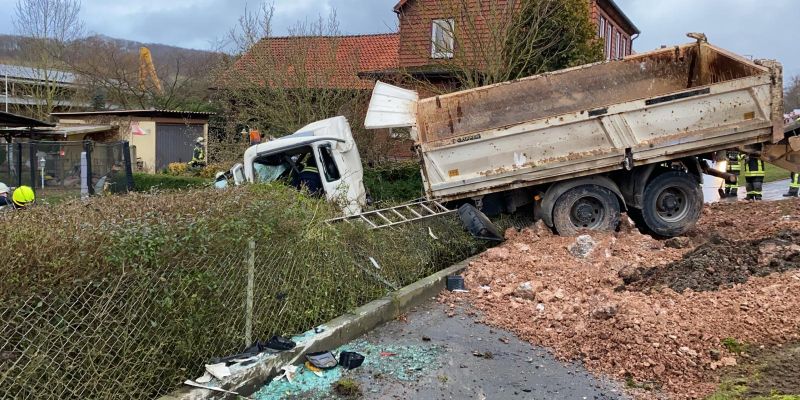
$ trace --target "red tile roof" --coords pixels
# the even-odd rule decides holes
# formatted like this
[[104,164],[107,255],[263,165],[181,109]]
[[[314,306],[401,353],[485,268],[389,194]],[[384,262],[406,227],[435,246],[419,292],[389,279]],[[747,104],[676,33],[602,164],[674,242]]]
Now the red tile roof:
[[[358,78],[358,73],[398,68],[399,33],[351,36],[316,36],[264,38],[256,44],[234,64],[234,70],[244,75],[246,79],[265,85],[268,78],[272,85],[282,87],[297,86],[323,88],[370,89],[374,85],[372,80]],[[266,77],[263,71],[275,68],[275,72]],[[228,73],[222,80],[233,78],[233,74]]]

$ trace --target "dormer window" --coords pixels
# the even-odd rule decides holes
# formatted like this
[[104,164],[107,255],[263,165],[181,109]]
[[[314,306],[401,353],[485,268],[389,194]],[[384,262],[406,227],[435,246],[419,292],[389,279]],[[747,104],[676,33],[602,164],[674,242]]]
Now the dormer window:
[[432,39],[431,58],[453,58],[454,40],[454,19],[438,19],[432,21]]

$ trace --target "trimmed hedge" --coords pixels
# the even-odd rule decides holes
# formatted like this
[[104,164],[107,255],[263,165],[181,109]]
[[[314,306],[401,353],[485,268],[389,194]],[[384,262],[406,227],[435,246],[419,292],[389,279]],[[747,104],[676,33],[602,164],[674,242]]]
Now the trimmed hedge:
[[133,173],[134,185],[134,190],[138,192],[148,192],[154,189],[172,190],[179,189],[199,188],[211,184],[210,180],[198,177],[174,176],[173,175],[159,174]]
[[[4,268],[0,269],[0,336],[5,340],[4,374],[0,374],[0,386],[8,398],[100,398],[107,399],[154,398],[179,386],[183,380],[201,375],[210,358],[238,352],[245,343],[246,321],[252,321],[253,338],[265,339],[275,334],[289,335],[302,332],[484,249],[484,245],[469,237],[454,218],[440,218],[372,232],[356,224],[327,225],[324,221],[339,214],[331,205],[281,185],[248,185],[220,191],[212,188],[95,197],[88,200],[0,215],[0,229],[9,233],[25,225],[25,235],[10,235],[0,242],[0,254],[4,254]],[[253,277],[254,309],[247,311],[248,275]],[[169,177],[149,175],[147,182],[176,182]],[[91,371],[92,379],[77,371]],[[256,243],[251,257],[249,241]]]

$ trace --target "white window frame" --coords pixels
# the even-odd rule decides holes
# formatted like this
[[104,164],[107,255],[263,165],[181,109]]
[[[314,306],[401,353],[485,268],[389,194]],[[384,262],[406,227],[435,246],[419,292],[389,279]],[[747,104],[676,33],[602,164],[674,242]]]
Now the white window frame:
[[622,40],[622,56],[625,57],[630,54],[629,51],[629,41],[627,37],[623,37]]
[[613,25],[609,23],[607,25],[607,34],[605,40],[605,47],[606,59],[611,61],[612,57],[612,47]]
[[616,45],[616,59],[621,59],[622,50],[621,47],[621,34],[618,30],[614,33],[616,33],[615,37]]
[[[440,59],[453,58],[454,54],[455,39],[454,35],[455,23],[454,19],[450,18],[451,19],[433,19],[431,25],[431,58]],[[437,34],[439,31],[443,31],[443,37],[445,41],[445,48],[440,48],[437,42]],[[446,25],[449,25],[450,32],[446,31]]]
[[605,35],[606,29],[606,20],[604,16],[600,16],[599,23],[599,36],[600,38],[604,38],[607,36]]

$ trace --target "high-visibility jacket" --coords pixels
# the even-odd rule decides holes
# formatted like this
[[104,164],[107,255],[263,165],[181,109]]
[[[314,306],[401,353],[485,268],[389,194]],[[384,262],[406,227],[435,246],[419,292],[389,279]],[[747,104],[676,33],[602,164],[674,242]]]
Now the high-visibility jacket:
[[193,153],[192,161],[191,161],[193,164],[198,163],[204,163],[205,161],[205,155],[203,146],[195,146]]
[[728,163],[726,168],[728,173],[736,173],[737,175],[741,172],[742,166],[742,162],[744,158],[744,155],[737,152],[728,152],[727,155]]
[[791,173],[791,179],[789,187],[795,189],[800,189],[800,174],[796,173]]
[[744,174],[746,178],[763,177],[765,176],[765,170],[763,161],[755,157],[751,157],[746,160],[745,167],[745,174]]

